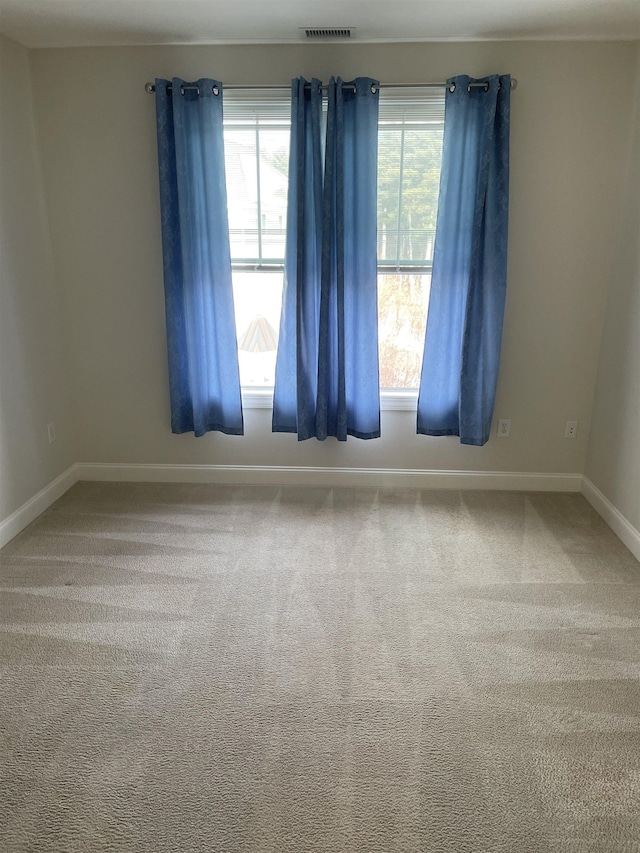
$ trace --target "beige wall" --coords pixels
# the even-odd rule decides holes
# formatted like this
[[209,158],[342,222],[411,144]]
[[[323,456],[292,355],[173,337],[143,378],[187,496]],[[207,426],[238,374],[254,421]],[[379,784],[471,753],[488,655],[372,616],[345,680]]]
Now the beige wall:
[[[626,160],[631,95],[625,82],[634,71],[637,46],[630,43],[504,43],[271,46],[215,46],[38,50],[31,57],[56,271],[62,289],[72,355],[80,461],[99,462],[300,465],[582,473],[584,467],[599,346]],[[491,440],[485,448],[463,447],[454,439],[416,437],[413,413],[383,412],[383,439],[370,442],[297,442],[293,436],[270,434],[270,411],[247,411],[245,438],[171,436],[169,422],[153,97],[144,93],[144,83],[155,76],[216,77],[228,83],[287,83],[292,76],[371,75],[385,82],[434,81],[460,72],[478,76],[493,72],[510,73],[520,80],[512,102],[512,161],[509,280],[503,350],[496,416],[512,418],[512,438]],[[563,439],[566,419],[581,422],[577,441]]]
[[[64,359],[59,300],[55,289],[34,121],[28,52],[10,40],[0,36],[0,521],[6,518],[75,461],[69,391]],[[52,421],[56,423],[57,437],[53,445],[48,443],[47,424]]]
[[636,85],[635,125],[631,148],[632,153],[623,205],[618,225],[610,292],[605,323],[593,411],[593,422],[585,475],[593,482],[636,529],[640,531],[640,61],[639,57]]

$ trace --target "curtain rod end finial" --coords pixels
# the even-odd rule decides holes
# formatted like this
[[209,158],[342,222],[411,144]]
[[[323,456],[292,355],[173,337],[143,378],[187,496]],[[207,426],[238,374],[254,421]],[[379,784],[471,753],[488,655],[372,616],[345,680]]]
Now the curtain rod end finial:
[[149,94],[154,93],[155,91],[155,86],[153,83],[147,82],[145,85],[145,91]]

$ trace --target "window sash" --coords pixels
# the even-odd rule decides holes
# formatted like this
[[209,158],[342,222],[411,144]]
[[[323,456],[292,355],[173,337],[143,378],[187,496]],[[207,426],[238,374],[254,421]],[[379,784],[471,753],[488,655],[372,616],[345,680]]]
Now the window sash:
[[[225,96],[224,113],[224,129],[228,170],[228,197],[230,208],[230,239],[233,269],[262,270],[272,271],[284,262],[284,250],[286,235],[286,191],[280,198],[275,212],[268,207],[274,201],[269,194],[265,194],[263,182],[277,180],[277,170],[266,158],[268,136],[274,133],[287,134],[286,144],[282,146],[288,155],[288,135],[290,128],[291,99],[283,92],[266,90],[258,93],[250,90],[245,92],[241,90]],[[230,185],[230,173],[233,169],[239,171],[243,179],[242,187],[244,198],[238,198],[238,188]],[[275,225],[267,220],[276,216],[282,224]],[[252,176],[246,171],[249,162],[253,165]],[[240,212],[243,203],[245,220]],[[286,187],[286,177],[282,182]]]
[[[276,227],[265,223],[260,173],[261,167],[261,134],[274,131],[288,132],[290,128],[290,99],[277,91],[264,90],[257,96],[255,91],[237,92],[225,98],[224,126],[226,134],[239,131],[252,136],[255,146],[254,158],[256,165],[255,189],[256,195],[255,225],[236,227],[231,223],[230,231],[233,269],[274,271],[283,268],[286,233],[286,200],[282,207],[283,225]],[[398,160],[397,211],[394,215],[395,221],[378,227],[378,272],[430,272],[435,234],[435,221],[430,228],[407,226],[402,219],[407,206],[405,196],[407,187],[403,186],[403,176],[406,165],[403,149]],[[401,134],[401,149],[404,144],[406,134],[426,131],[441,134],[444,121],[444,94],[438,90],[428,89],[419,93],[387,87],[381,89],[379,109],[379,140],[386,133],[395,131]],[[408,246],[415,247],[425,256],[421,258],[406,257],[403,249]],[[235,251],[236,246],[256,244],[256,251],[247,253]],[[268,250],[275,239],[283,251],[275,256]]]
[[[379,171],[378,200],[378,268],[393,269],[398,272],[427,272],[431,270],[435,232],[435,223],[444,119],[444,93],[439,90],[425,89],[420,92],[383,87],[380,94],[378,133],[379,137],[379,161],[386,172]],[[417,180],[425,177],[426,170],[427,166],[431,176],[431,192],[425,200],[433,212],[415,209],[415,202],[410,198]],[[422,164],[419,159],[422,151],[432,149],[432,156]],[[418,213],[418,222],[412,224],[411,216]]]

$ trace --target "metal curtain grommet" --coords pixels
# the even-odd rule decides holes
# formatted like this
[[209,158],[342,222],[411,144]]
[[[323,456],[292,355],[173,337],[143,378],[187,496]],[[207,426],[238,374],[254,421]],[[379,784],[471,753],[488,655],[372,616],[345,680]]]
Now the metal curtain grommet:
[[457,84],[453,83],[448,87],[448,89],[450,93],[454,93],[456,89],[456,85]]
[[219,86],[215,85],[212,87],[212,91],[214,96],[218,96],[220,94],[220,90]]

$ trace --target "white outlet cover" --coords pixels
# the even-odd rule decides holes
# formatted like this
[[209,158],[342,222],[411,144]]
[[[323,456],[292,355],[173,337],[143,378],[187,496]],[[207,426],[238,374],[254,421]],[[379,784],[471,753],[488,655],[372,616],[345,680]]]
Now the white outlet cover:
[[565,429],[565,438],[571,439],[575,439],[577,436],[578,425],[578,421],[567,421]]

